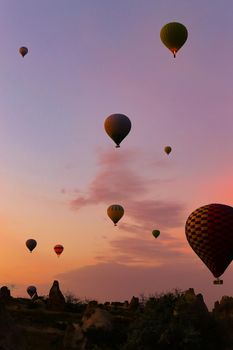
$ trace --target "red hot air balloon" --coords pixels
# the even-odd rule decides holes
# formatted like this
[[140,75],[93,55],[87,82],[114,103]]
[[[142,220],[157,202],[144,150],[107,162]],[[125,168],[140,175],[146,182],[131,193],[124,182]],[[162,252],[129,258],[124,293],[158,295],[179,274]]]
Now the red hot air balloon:
[[54,246],[54,250],[58,257],[60,256],[64,249],[65,248],[61,245],[59,244]]
[[186,222],[185,231],[187,239],[191,247],[212,273],[216,279],[213,284],[221,284],[224,282],[219,279],[233,259],[233,207],[221,204],[210,204],[201,207],[194,211],[188,218]]

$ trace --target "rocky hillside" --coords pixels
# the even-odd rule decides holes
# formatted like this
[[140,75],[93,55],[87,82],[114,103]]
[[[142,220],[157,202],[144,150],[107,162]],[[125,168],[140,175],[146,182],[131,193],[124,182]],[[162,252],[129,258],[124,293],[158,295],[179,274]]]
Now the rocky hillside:
[[95,301],[87,303],[75,301],[70,297],[67,301],[60,290],[58,281],[54,281],[49,293],[49,298],[40,297],[36,294],[30,299],[12,298],[7,287],[1,287],[0,292],[0,350],[117,350],[164,350],[168,349],[177,350],[233,350],[233,297],[223,297],[220,302],[216,302],[212,312],[208,311],[201,294],[196,295],[193,289],[182,292],[169,293],[142,300],[134,297],[130,301],[99,304]]

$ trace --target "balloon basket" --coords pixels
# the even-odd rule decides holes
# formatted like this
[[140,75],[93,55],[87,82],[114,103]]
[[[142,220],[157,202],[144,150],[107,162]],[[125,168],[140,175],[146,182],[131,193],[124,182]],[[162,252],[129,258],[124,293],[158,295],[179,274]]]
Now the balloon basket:
[[213,281],[213,284],[218,285],[222,285],[223,284],[223,280],[217,279]]

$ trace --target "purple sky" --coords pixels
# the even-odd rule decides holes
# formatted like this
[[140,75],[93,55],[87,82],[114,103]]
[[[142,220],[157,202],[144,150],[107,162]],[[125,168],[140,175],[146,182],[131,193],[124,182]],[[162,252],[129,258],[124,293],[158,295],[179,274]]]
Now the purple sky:
[[[230,1],[200,0],[191,1],[181,0],[119,0],[77,0],[61,1],[1,0],[0,5],[1,60],[0,69],[0,186],[2,200],[0,204],[2,247],[1,284],[15,284],[14,294],[25,295],[25,287],[30,284],[41,286],[43,294],[58,275],[63,288],[83,296],[102,299],[124,299],[142,292],[147,294],[174,288],[192,288],[201,293],[210,305],[224,294],[232,295],[232,266],[224,273],[224,286],[213,286],[211,274],[190,248],[185,238],[184,227],[188,215],[199,206],[214,202],[232,205],[233,199],[232,174],[233,125],[232,110],[233,5]],[[162,26],[170,21],[178,21],[184,24],[189,32],[188,40],[175,59],[160,41],[159,33]],[[112,113],[124,113],[132,120],[132,130],[117,151],[103,127],[105,118]],[[118,227],[114,228],[106,214],[106,207],[119,202],[125,207],[125,215]],[[27,238],[34,238],[39,242],[36,250],[29,257],[24,244]],[[66,249],[58,261],[53,252],[53,245],[62,243]],[[18,52],[19,46],[28,46],[29,54],[23,59]],[[151,235],[152,229],[161,229],[161,236],[155,241]],[[172,145],[172,153],[168,156],[162,151],[165,145]],[[99,276],[102,282],[97,285],[94,276]],[[110,284],[108,275],[113,276]]]

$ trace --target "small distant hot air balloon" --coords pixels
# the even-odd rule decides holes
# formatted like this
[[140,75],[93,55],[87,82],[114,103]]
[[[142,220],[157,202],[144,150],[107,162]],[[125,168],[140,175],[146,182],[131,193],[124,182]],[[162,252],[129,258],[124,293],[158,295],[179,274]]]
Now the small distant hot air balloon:
[[37,244],[36,240],[32,239],[28,239],[26,242],[27,249],[28,248],[30,251],[31,253],[32,251],[37,245]]
[[169,146],[168,146],[164,147],[165,154],[166,153],[169,155],[172,150],[173,149]]
[[153,230],[152,233],[152,235],[156,238],[160,235],[160,231],[158,230]]
[[23,58],[28,52],[28,48],[23,46],[24,47],[21,47],[19,48],[19,52],[22,56]]
[[108,135],[116,144],[116,148],[119,148],[121,143],[123,139],[127,136],[131,129],[131,122],[129,118],[126,115],[122,114],[113,114],[111,115],[105,119],[104,126],[105,130]]
[[54,250],[58,257],[60,256],[64,249],[64,247],[62,245],[58,244],[54,246]]
[[183,46],[186,41],[188,37],[188,33],[187,29],[183,24],[176,22],[172,22],[163,26],[163,27],[160,32],[160,36],[161,40],[166,47],[173,53],[174,57],[176,57],[176,54],[181,47]]
[[107,209],[107,213],[109,217],[113,222],[115,226],[117,226],[117,222],[121,219],[124,214],[124,210],[122,206],[117,204],[116,204],[109,206],[109,208]]
[[37,290],[35,286],[30,286],[27,288],[27,292],[31,298],[32,298],[34,294],[35,294]]
[[191,213],[186,222],[185,229],[186,237],[191,247],[212,273],[216,279],[213,284],[222,284],[223,282],[219,278],[224,272],[233,259],[233,207],[222,204],[210,204],[200,207]]

